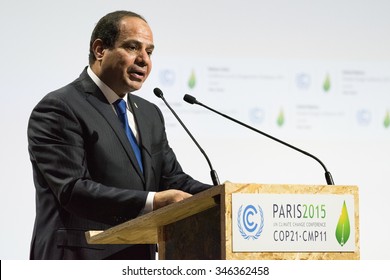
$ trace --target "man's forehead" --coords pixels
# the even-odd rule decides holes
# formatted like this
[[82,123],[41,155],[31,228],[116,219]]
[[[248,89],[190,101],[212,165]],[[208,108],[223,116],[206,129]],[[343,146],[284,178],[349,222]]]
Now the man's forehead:
[[121,32],[124,31],[141,32],[152,33],[151,29],[148,24],[148,23],[141,19],[142,18],[132,17],[124,17],[119,23],[119,28]]
[[127,40],[131,38],[141,42],[149,45],[153,45],[153,35],[151,30],[148,24],[143,20],[139,18],[135,17],[126,17],[121,20],[119,28],[120,32],[119,39],[126,40]]

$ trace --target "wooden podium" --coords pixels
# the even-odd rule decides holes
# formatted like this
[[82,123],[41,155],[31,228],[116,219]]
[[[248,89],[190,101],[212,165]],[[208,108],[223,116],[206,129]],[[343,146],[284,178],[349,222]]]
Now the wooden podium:
[[[359,232],[359,208],[358,186],[298,185],[252,184],[235,184],[227,182],[222,185],[215,187],[195,195],[188,199],[162,208],[104,231],[86,231],[87,242],[91,244],[158,244],[158,251],[159,259],[176,259],[180,260],[191,259],[198,259],[202,260],[211,259],[233,260],[244,259],[248,260],[259,259],[273,260],[278,259],[321,259],[327,260],[342,259],[360,259]],[[354,250],[349,252],[321,251],[312,252],[308,251],[290,252],[286,251],[248,252],[233,252],[232,243],[232,195],[237,193],[254,194],[300,194],[353,195],[354,213],[349,214],[354,217],[354,241]]]

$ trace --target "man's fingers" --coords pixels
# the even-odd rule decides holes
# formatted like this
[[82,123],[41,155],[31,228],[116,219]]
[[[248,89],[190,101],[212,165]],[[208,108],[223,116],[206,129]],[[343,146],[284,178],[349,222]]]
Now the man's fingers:
[[155,210],[167,205],[177,202],[181,201],[192,196],[191,194],[178,190],[170,189],[172,190],[160,191],[162,192],[157,192],[154,197],[153,208]]

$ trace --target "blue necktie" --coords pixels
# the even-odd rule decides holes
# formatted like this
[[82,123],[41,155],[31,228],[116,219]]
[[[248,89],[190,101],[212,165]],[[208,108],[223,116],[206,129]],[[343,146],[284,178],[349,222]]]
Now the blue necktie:
[[118,100],[114,102],[114,106],[120,120],[125,130],[125,132],[133,149],[135,155],[142,173],[143,171],[142,159],[140,149],[138,145],[134,134],[130,128],[128,121],[126,110],[126,102],[122,99],[118,99]]

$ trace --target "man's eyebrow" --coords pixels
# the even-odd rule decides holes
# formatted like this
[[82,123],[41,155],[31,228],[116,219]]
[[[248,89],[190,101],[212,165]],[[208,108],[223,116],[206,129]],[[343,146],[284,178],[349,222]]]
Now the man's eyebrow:
[[[124,40],[123,45],[134,44],[138,45],[139,46],[143,45],[144,44],[140,41],[134,39],[130,39],[125,41]],[[146,44],[146,48],[150,49],[154,49],[155,47],[155,45],[153,44]]]

